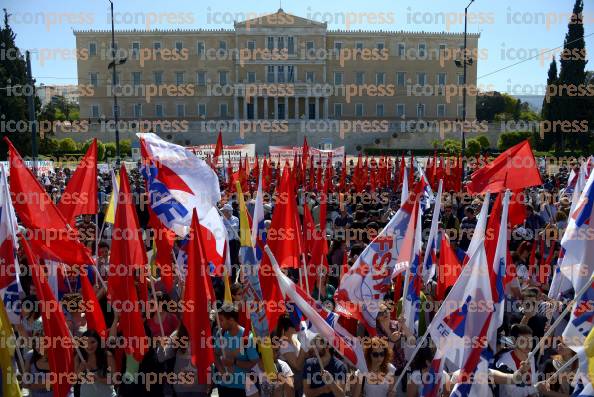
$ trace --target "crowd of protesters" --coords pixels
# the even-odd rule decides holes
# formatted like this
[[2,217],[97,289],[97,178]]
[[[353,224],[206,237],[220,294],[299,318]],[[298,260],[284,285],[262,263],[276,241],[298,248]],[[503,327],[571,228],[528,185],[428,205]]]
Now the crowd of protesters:
[[[241,308],[245,283],[239,270],[240,218],[237,196],[232,192],[221,174],[222,199],[220,209],[226,229],[233,269],[230,290],[234,304],[218,304],[210,314],[216,361],[206,384],[200,384],[189,353],[188,333],[182,322],[179,307],[181,279],[174,276],[175,288],[167,292],[157,270],[152,274],[150,299],[154,304],[142,312],[146,334],[155,338],[140,363],[126,355],[121,348],[109,343],[110,338],[117,338],[119,313],[110,307],[107,290],[98,277],[91,278],[110,332],[107,339],[88,329],[83,311],[78,309],[82,300],[78,275],[63,275],[59,280],[59,299],[63,303],[70,332],[84,342],[75,357],[75,371],[85,380],[73,385],[72,394],[80,397],[205,396],[216,393],[220,396],[360,397],[403,396],[414,397],[423,395],[435,350],[428,342],[413,357],[409,356],[441,304],[435,293],[437,280],[424,284],[421,299],[424,303],[417,336],[407,328],[392,290],[386,296],[377,316],[376,335],[372,337],[361,324],[350,324],[353,334],[367,341],[363,346],[368,373],[355,370],[320,336],[307,346],[300,337],[300,326],[289,313],[281,316],[271,336],[275,342],[272,346],[277,376],[265,374],[261,350],[245,328],[250,326]],[[575,353],[564,344],[560,335],[564,327],[562,323],[534,357],[528,354],[572,297],[572,293],[549,299],[548,292],[559,253],[559,241],[567,224],[571,194],[566,188],[571,166],[542,172],[544,184],[515,194],[524,205],[526,214],[511,232],[511,281],[507,283],[505,320],[498,332],[498,348],[492,361],[490,386],[494,396],[571,396],[575,386],[570,375],[576,371],[577,362],[551,378]],[[328,274],[319,275],[311,296],[331,311],[334,307],[334,295],[346,266],[351,267],[358,256],[398,210],[401,198],[400,188],[388,187],[373,191],[368,185],[363,193],[338,190],[342,164],[336,163],[326,219],[320,219],[320,193],[299,188],[295,198],[300,216],[304,215],[304,204],[310,207],[315,223],[324,225],[329,243]],[[20,322],[14,327],[18,336],[27,339],[27,346],[19,348],[23,362],[23,387],[34,397],[52,396],[51,372],[41,339],[43,335],[41,315],[36,304],[35,288],[26,272],[27,259],[20,249],[18,255],[22,275]],[[452,191],[443,193],[440,231],[447,234],[462,263],[476,224],[483,197]],[[106,279],[110,252],[110,226],[104,219],[112,190],[110,174],[100,173],[98,180],[100,213],[81,216],[76,225],[82,240],[96,257],[99,273]],[[149,256],[153,249],[144,181],[139,164],[130,166],[130,179],[140,225],[146,232],[146,246]],[[54,201],[58,201],[72,172],[68,169],[57,169],[38,178]],[[456,369],[446,364],[437,395],[448,396],[458,379]],[[264,197],[265,226],[269,228],[275,202],[270,194]],[[218,301],[223,302],[226,287],[221,277],[213,276],[212,281]],[[423,215],[423,233],[426,240],[430,226],[432,210]],[[256,198],[247,194],[247,209],[253,213]],[[544,263],[549,264],[550,273],[543,279],[539,272]],[[531,258],[535,244],[544,244],[545,249]],[[534,366],[537,382],[529,379],[530,366]],[[176,376],[147,377],[138,374],[172,374]],[[250,175],[251,192],[257,187],[257,179]],[[180,249],[177,243],[171,256],[173,263]],[[404,370],[403,382],[395,383]],[[272,181],[269,194],[276,189]],[[273,173],[279,171],[272,162]]]

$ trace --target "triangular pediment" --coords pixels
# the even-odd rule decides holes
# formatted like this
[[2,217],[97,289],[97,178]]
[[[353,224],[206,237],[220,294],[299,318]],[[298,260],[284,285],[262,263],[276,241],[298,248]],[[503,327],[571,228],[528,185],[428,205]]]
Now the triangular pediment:
[[312,20],[286,13],[281,7],[277,12],[235,23],[235,28],[252,28],[263,27],[267,28],[280,27],[284,28],[293,27],[297,28],[304,27],[326,27],[326,23]]

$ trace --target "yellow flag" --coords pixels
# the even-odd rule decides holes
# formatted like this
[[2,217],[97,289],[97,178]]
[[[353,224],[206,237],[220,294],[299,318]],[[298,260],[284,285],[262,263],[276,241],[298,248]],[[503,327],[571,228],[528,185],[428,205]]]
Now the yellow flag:
[[[240,245],[249,249],[253,249],[253,245],[251,235],[251,231],[249,218],[240,183],[236,181],[236,187],[239,205],[240,225]],[[271,346],[271,339],[269,335],[266,335],[263,339],[260,334],[258,345],[262,358],[264,370],[269,376],[275,375],[277,371],[274,362],[273,352]]]
[[230,287],[229,275],[226,267],[224,267],[223,269],[224,275],[223,273],[224,289],[224,303],[233,303]]
[[3,342],[0,346],[0,370],[2,378],[2,396],[9,397],[19,397],[22,395],[16,376],[16,372],[12,365],[15,352],[15,342],[14,334],[5,309],[3,301],[0,298],[0,338]]
[[584,342],[584,346],[587,359],[588,363],[588,375],[590,379],[590,382],[594,382],[594,327],[589,333]]
[[243,247],[253,247],[251,236],[251,229],[247,209],[239,180],[236,184],[237,193],[239,205],[240,225],[240,245]]
[[109,224],[114,224],[115,220],[115,212],[117,204],[116,201],[119,195],[119,180],[120,182],[119,172],[117,176],[112,169],[111,174],[113,187],[105,217],[104,222],[111,223]]

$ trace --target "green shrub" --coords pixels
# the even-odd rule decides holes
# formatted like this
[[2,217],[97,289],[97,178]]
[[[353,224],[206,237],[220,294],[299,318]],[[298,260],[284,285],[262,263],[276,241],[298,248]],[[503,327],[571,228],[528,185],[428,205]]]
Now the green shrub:
[[63,152],[68,152],[70,153],[79,151],[76,142],[71,138],[65,138],[59,141],[59,150]]
[[110,158],[114,158],[116,154],[116,146],[114,142],[109,142],[104,144],[105,152],[105,159]]
[[[100,161],[104,160],[105,152],[106,152],[105,145],[99,140],[97,140],[97,151],[98,161]],[[85,154],[92,142],[92,139],[85,141],[81,146],[81,152]]]
[[485,135],[480,135],[475,138],[479,143],[481,147],[482,150],[487,150],[491,147],[490,143],[488,139]]
[[474,156],[481,152],[481,143],[476,139],[470,139],[466,141],[466,146],[465,155],[468,156]]

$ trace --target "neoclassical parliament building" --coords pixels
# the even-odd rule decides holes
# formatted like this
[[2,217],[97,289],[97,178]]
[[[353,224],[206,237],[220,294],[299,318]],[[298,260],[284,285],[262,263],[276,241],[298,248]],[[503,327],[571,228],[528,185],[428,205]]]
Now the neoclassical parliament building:
[[[479,34],[468,34],[465,53],[463,33],[366,30],[329,30],[327,24],[295,16],[280,9],[275,13],[235,23],[232,28],[179,30],[115,30],[115,63],[112,54],[111,31],[75,31],[77,52],[83,54],[78,61],[78,84],[83,87],[80,98],[80,118],[89,121],[89,130],[79,136],[84,139],[94,135],[105,141],[113,140],[113,119],[117,110],[120,134],[131,138],[139,129],[150,130],[173,142],[188,145],[212,143],[220,130],[227,143],[256,143],[258,152],[266,152],[267,145],[300,145],[304,135],[319,148],[346,146],[348,152],[368,146],[406,147],[413,149],[444,136],[455,136],[460,132],[453,129],[444,135],[438,128],[463,121],[464,62],[467,69],[466,87],[476,86]],[[475,120],[476,95],[467,95],[466,120]],[[112,85],[114,63],[116,86]],[[114,109],[114,91],[119,105]]]

